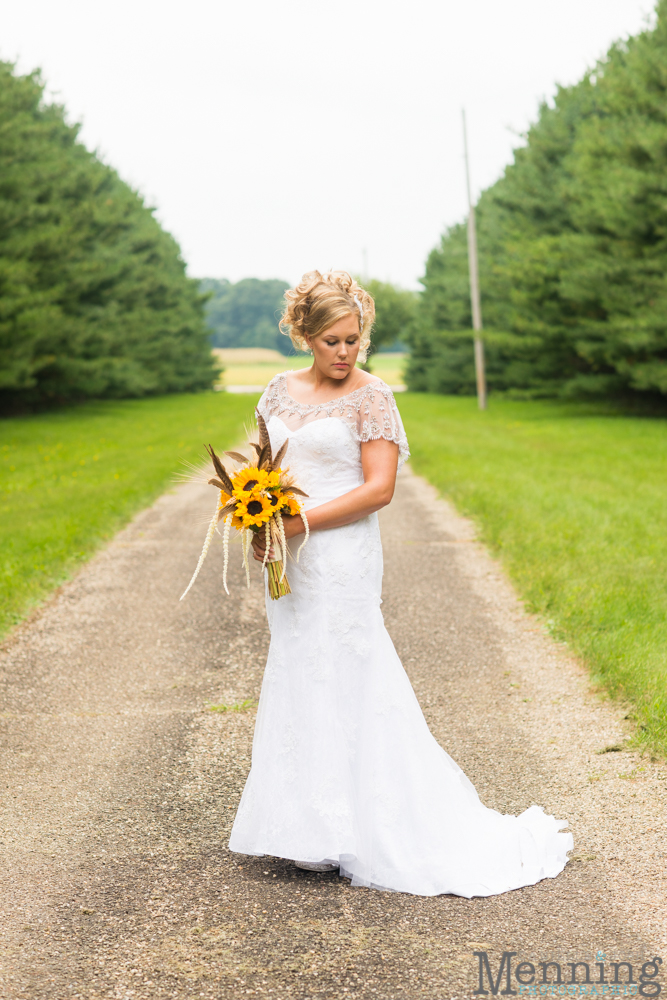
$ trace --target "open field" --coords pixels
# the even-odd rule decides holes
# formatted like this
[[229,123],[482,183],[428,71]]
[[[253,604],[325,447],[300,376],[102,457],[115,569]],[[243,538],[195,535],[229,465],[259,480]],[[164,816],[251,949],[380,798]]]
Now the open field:
[[137,511],[151,503],[189,462],[197,465],[204,454],[203,445],[209,441],[224,449],[242,437],[244,422],[250,422],[256,397],[209,393],[129,401],[93,403],[37,416],[3,420],[0,450],[0,635],[22,618],[50,590],[71,575],[74,568],[123,525]]
[[624,416],[598,405],[492,401],[486,414],[478,412],[474,399],[407,394],[399,400],[413,454],[413,467],[480,524],[482,537],[501,558],[529,608],[543,615],[552,634],[568,643],[590,666],[594,683],[635,704],[639,742],[649,748],[667,751],[667,421]]
[[[223,386],[252,385],[265,386],[277,373],[311,366],[313,359],[309,356],[284,356],[275,351],[264,349],[240,349],[214,350],[216,355],[225,366],[221,379]],[[386,353],[373,355],[371,359],[371,371],[391,385],[398,385],[403,383],[402,368],[407,355],[403,354]]]

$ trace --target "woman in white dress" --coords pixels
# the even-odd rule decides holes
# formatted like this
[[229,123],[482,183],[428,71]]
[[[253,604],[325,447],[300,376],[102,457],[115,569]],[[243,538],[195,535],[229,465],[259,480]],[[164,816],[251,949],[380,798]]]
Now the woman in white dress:
[[[282,323],[296,347],[313,351],[313,367],[274,377],[259,402],[274,452],[289,438],[285,463],[308,496],[305,502],[311,534],[298,563],[289,562],[290,595],[266,603],[272,638],[258,708],[251,768],[230,838],[230,849],[248,855],[272,855],[293,860],[300,867],[320,871],[339,870],[355,884],[422,895],[488,896],[532,884],[562,872],[572,845],[571,834],[559,832],[565,825],[534,805],[516,818],[485,807],[467,777],[431,735],[381,615],[382,553],[377,514],[392,498],[397,468],[410,452],[392,392],[384,382],[354,366],[368,348],[375,309],[372,298],[346,272],[311,273],[287,294]],[[285,520],[292,554],[303,539],[304,523],[299,515]],[[255,558],[263,559],[263,542],[255,538]]]

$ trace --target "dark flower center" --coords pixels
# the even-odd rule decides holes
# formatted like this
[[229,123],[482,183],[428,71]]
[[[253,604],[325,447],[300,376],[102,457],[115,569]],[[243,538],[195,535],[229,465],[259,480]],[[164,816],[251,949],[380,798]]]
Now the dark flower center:
[[258,481],[254,480],[251,480],[247,481],[244,487],[245,492],[246,491],[250,491],[258,485]]
[[276,495],[272,494],[270,497],[270,501],[272,506],[275,506],[278,502],[278,498]]
[[252,500],[247,506],[248,513],[252,515],[252,516],[256,516],[261,513],[263,509],[263,505],[260,501],[256,500]]

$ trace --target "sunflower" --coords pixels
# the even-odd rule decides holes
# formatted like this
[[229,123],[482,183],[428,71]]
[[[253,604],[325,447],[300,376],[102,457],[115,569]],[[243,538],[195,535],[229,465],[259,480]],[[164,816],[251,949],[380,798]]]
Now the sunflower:
[[271,518],[275,509],[268,497],[261,494],[252,494],[245,497],[236,504],[235,516],[243,522],[243,526],[247,528],[254,526],[259,527]]
[[268,490],[264,495],[273,508],[274,515],[280,508],[285,506],[285,498],[279,490]]
[[275,512],[282,511],[291,515],[295,515],[301,513],[301,505],[297,499],[290,493],[278,489],[269,494],[269,499]]
[[223,524],[222,536],[224,556],[223,569],[223,587],[228,594],[227,579],[230,528],[240,529],[243,543],[243,557],[248,587],[251,583],[248,555],[251,538],[247,531],[267,530],[283,557],[268,563],[266,554],[263,565],[267,567],[269,595],[273,600],[291,592],[285,573],[284,560],[287,550],[282,514],[302,515],[305,529],[305,538],[297,552],[296,559],[309,538],[309,523],[297,497],[308,497],[289,475],[289,468],[282,469],[281,465],[290,441],[286,439],[274,455],[263,416],[258,412],[259,443],[250,442],[256,453],[256,466],[252,466],[243,454],[233,451],[224,453],[242,466],[231,477],[210,443],[206,447],[216,474],[207,481],[219,490],[219,499],[208,529],[201,554],[193,575],[181,599],[185,597],[197,578],[219,522]]
[[265,470],[261,470],[256,467],[247,467],[242,469],[234,475],[232,482],[234,489],[234,495],[245,501],[249,494],[253,494],[257,490],[266,488],[268,478],[268,474]]
[[244,529],[245,527],[242,517],[238,516],[235,509],[232,516],[231,526],[238,530]]
[[297,515],[301,513],[301,505],[293,495],[289,494],[284,494],[281,499],[283,500],[282,506],[287,507],[290,515]]

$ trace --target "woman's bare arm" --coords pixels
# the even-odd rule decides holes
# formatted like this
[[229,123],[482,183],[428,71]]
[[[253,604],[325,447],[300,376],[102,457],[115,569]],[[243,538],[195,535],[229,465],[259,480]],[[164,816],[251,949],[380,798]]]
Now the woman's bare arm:
[[[308,511],[307,515],[310,531],[339,527],[356,521],[386,506],[393,497],[399,453],[398,445],[390,441],[379,439],[361,444],[361,459],[364,478],[364,484],[347,493]],[[305,532],[305,526],[300,515],[283,517],[287,539]],[[254,536],[252,542],[256,559],[263,560],[265,548],[263,533]]]

